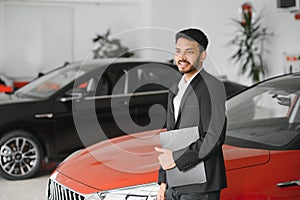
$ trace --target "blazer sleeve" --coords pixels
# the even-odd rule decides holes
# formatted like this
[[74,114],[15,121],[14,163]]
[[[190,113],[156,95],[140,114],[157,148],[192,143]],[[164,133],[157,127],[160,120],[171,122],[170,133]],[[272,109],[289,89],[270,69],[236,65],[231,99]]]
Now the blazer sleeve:
[[163,170],[161,166],[158,173],[158,184],[160,185],[162,183],[166,183],[167,179],[166,181],[166,172],[164,169]]
[[222,145],[224,141],[226,129],[225,103],[226,99],[225,91],[223,83],[215,82],[208,82],[200,94],[198,100],[200,111],[200,118],[198,126],[199,135],[199,139],[195,142],[191,144],[187,147],[173,152],[173,157],[177,167],[181,171],[186,171],[193,167],[210,156],[213,156],[214,152],[218,150]]

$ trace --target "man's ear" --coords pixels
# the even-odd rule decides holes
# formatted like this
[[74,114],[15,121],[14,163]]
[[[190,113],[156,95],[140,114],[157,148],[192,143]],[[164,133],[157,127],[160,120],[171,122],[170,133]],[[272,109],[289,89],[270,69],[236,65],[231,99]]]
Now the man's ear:
[[200,62],[203,62],[205,59],[207,55],[207,52],[206,51],[202,51],[200,55]]

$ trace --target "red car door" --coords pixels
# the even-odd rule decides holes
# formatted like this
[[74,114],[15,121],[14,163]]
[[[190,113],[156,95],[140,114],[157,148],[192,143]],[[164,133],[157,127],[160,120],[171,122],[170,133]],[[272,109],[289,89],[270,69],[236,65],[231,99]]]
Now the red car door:
[[300,193],[299,195],[300,187],[300,150],[289,150],[287,151],[271,151],[271,155],[270,166],[272,166],[268,169],[272,171],[272,176],[268,178],[267,176],[265,181],[270,182],[271,187],[267,189],[269,193],[273,195],[279,199],[287,199],[300,200]]
[[300,114],[300,104],[299,91],[287,87],[284,83],[279,83],[266,87],[258,87],[242,94],[233,99],[228,101],[228,126],[227,135],[225,143],[234,147],[229,151],[224,148],[228,181],[228,188],[222,191],[222,200],[226,199],[237,200],[250,200],[254,199],[275,200],[287,199],[296,200],[300,199]]

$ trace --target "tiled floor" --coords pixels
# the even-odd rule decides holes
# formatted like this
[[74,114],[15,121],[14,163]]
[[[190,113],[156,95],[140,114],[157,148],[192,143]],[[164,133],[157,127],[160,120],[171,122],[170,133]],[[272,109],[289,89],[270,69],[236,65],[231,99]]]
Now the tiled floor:
[[45,195],[47,180],[49,176],[49,174],[30,179],[19,181],[10,181],[6,180],[1,177],[0,178],[0,199],[3,200],[45,200]]
[[30,179],[24,180],[13,181],[9,181],[5,179],[0,176],[0,200],[45,200],[45,197],[47,181],[51,173],[54,169],[56,167],[47,167],[48,169],[41,170],[36,177]]

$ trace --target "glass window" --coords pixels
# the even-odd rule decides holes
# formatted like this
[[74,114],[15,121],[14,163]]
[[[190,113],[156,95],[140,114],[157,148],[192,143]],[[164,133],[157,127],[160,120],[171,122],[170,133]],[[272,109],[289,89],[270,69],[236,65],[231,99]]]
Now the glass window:
[[[127,81],[128,78],[126,72],[127,74],[127,69],[118,67],[119,68],[112,69],[108,68],[108,69],[104,76],[100,78],[99,84],[106,82],[109,86],[110,87],[108,90],[109,95],[114,95],[123,94],[127,93],[126,88],[128,84]],[[98,85],[98,87],[104,87],[99,85]]]
[[96,91],[96,96],[109,95],[111,94],[112,88],[112,84],[107,74],[103,74],[103,75],[100,79],[97,86]]
[[295,147],[295,141],[299,140],[300,122],[299,116],[300,112],[299,105],[300,104],[299,91],[292,90],[273,87],[255,87],[231,99],[227,103],[227,109],[228,123],[226,143],[231,145],[254,148],[271,149],[288,149],[286,148],[300,149],[300,146]]
[[61,68],[43,76],[28,84],[20,89],[16,91],[16,95],[21,96],[27,96],[39,98],[46,98],[50,96],[68,84],[75,80],[76,77],[79,77],[85,74],[90,69],[83,69],[78,67],[70,66],[71,67],[67,67]]
[[126,87],[126,82],[127,76],[126,77],[127,67],[112,65],[106,69],[104,73],[96,71],[93,75],[96,75],[94,79],[96,80],[95,82],[97,85],[94,92],[90,93],[90,95],[94,96],[96,96],[117,95],[126,93],[125,89]]
[[168,90],[174,83],[178,82],[181,76],[181,75],[176,69],[171,67],[171,66],[165,64],[153,63],[148,63],[146,64],[140,65],[136,67],[129,71],[129,92],[133,93],[134,92],[147,92],[164,90]]

